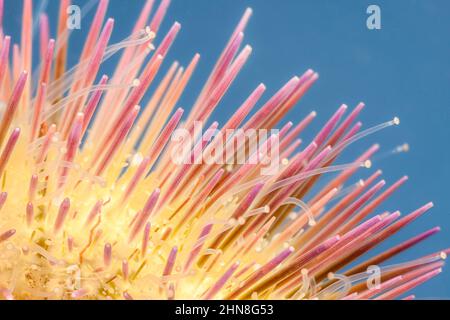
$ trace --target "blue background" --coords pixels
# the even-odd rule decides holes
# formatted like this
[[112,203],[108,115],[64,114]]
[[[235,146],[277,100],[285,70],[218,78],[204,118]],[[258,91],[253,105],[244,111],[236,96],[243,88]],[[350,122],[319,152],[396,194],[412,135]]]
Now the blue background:
[[[407,173],[411,179],[381,208],[392,212],[398,209],[405,214],[431,200],[436,205],[429,213],[388,241],[391,245],[437,225],[443,228],[439,234],[393,260],[397,262],[427,254],[450,246],[450,207],[448,183],[450,179],[449,123],[450,79],[450,2],[445,0],[423,1],[405,1],[259,0],[174,0],[162,27],[164,33],[176,19],[182,24],[182,30],[166,61],[166,69],[174,58],[186,65],[197,51],[202,55],[200,64],[186,92],[180,102],[180,106],[187,108],[191,106],[214,63],[243,12],[248,5],[255,10],[245,34],[245,43],[252,44],[253,52],[248,63],[212,117],[223,123],[254,88],[261,82],[267,85],[266,99],[291,77],[312,68],[321,74],[320,79],[286,119],[296,122],[313,110],[318,111],[318,117],[303,138],[307,141],[343,102],[353,107],[362,100],[367,106],[361,117],[365,128],[400,116],[401,126],[388,129],[357,143],[344,155],[341,162],[352,159],[372,143],[379,142],[382,147],[381,155],[386,155],[398,145],[408,141],[411,147],[410,153],[374,158],[374,169],[381,168],[389,184]],[[116,24],[112,42],[117,42],[129,34],[143,4],[141,0],[111,0],[108,15],[115,18]],[[450,298],[450,270],[445,269],[443,274],[413,291],[418,298]],[[5,0],[5,30],[17,43],[20,37],[21,1]],[[75,64],[93,14],[94,9],[82,19],[82,28],[72,34],[69,64]],[[366,26],[366,9],[372,3],[381,7],[382,30],[368,30]],[[50,0],[47,8],[54,37],[58,2]],[[113,60],[101,71],[110,74]],[[88,1],[73,1],[82,7]],[[382,245],[374,251],[381,251],[387,245]],[[35,0],[36,9],[42,3]],[[361,177],[366,177],[369,172],[363,172]]]

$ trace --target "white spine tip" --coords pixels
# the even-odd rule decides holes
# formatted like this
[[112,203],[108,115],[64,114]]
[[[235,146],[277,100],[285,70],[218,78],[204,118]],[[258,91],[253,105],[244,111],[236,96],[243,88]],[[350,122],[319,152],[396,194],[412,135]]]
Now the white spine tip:
[[393,124],[398,125],[400,124],[400,119],[398,117],[394,117],[393,121],[392,119],[393,123]]
[[408,143],[404,143],[402,147],[402,148],[404,152],[408,152],[410,149],[410,147]]

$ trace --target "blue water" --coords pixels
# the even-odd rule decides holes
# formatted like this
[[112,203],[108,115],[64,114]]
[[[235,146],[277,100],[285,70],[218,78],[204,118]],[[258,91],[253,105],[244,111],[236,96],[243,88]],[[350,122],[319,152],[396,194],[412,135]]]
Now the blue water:
[[[379,167],[383,170],[385,178],[389,184],[407,173],[410,181],[379,209],[392,211],[398,210],[405,214],[432,200],[436,206],[428,213],[387,242],[392,245],[437,225],[443,228],[439,234],[393,260],[399,262],[450,246],[450,207],[448,182],[450,178],[449,122],[450,118],[450,18],[450,2],[445,0],[426,1],[412,0],[395,1],[269,0],[174,0],[161,30],[166,31],[175,20],[182,24],[182,30],[167,59],[166,66],[175,58],[185,65],[197,51],[202,55],[201,61],[192,81],[179,105],[189,109],[220,52],[245,8],[249,6],[255,10],[245,35],[245,41],[254,47],[251,59],[212,117],[223,123],[252,90],[262,81],[268,88],[266,98],[291,77],[312,68],[321,74],[319,80],[286,119],[296,122],[313,110],[319,113],[312,130],[303,137],[308,140],[342,102],[354,107],[361,100],[367,105],[361,117],[365,128],[400,116],[401,125],[384,131],[355,144],[344,156],[341,161],[351,160],[374,142],[382,144],[381,157],[375,157],[372,171],[361,173],[363,178]],[[108,14],[116,19],[113,41],[118,41],[128,35],[143,3],[141,0],[112,0]],[[450,270],[445,269],[442,275],[414,290],[418,298],[450,298]],[[16,0],[5,0],[6,12],[4,19],[6,32],[12,35],[17,43],[20,34],[21,4]],[[82,19],[81,30],[73,31],[69,64],[74,64],[94,12],[90,12]],[[366,25],[366,9],[372,3],[381,8],[381,30],[369,30]],[[58,2],[49,0],[48,10],[54,35]],[[409,153],[385,156],[394,148],[406,141],[412,147]],[[102,72],[109,73],[114,60],[103,68]],[[73,1],[82,7],[88,1]],[[388,247],[383,245],[375,251]]]

